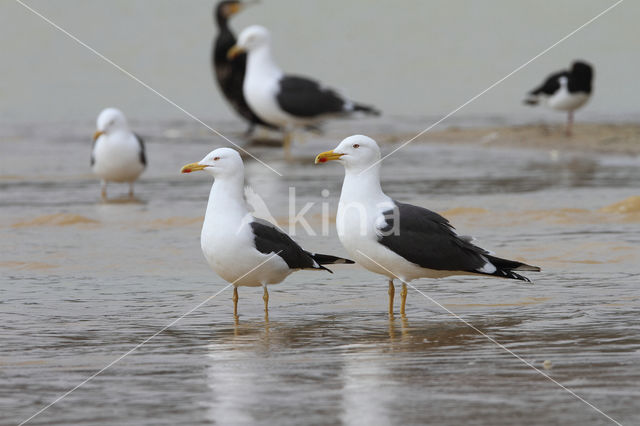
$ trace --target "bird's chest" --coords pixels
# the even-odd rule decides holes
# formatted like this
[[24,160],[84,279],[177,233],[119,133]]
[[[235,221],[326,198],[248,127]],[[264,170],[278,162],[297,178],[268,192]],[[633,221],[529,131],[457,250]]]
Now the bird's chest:
[[93,154],[95,162],[93,167],[95,172],[99,174],[104,174],[106,178],[116,180],[124,180],[137,177],[145,166],[140,161],[140,149],[137,142],[133,136],[126,135],[115,135],[110,137],[102,136],[97,140]]

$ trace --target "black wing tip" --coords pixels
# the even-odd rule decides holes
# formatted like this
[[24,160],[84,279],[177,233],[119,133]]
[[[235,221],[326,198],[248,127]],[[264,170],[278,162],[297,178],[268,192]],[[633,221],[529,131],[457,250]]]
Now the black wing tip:
[[322,254],[312,253],[311,256],[319,265],[334,264],[354,264],[355,262],[349,259],[339,257],[330,255]]

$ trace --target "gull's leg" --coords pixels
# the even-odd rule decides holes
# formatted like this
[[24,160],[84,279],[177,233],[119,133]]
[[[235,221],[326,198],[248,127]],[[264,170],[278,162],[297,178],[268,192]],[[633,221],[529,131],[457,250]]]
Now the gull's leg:
[[129,182],[129,198],[134,198],[134,182],[132,181],[133,182]]
[[268,308],[269,296],[267,288],[267,285],[263,285],[264,292],[263,293],[264,308],[265,312],[265,316],[269,317],[268,316]]
[[408,293],[406,283],[403,282],[402,285],[401,294],[400,292],[401,298],[401,315],[404,316],[405,314],[405,309],[407,293]]
[[288,162],[292,160],[291,148],[292,142],[292,133],[290,130],[286,129],[284,132],[283,146],[285,158]]
[[106,201],[107,197],[107,184],[106,180],[101,180],[101,197],[103,201]]
[[567,137],[571,137],[572,135],[573,115],[573,111],[569,111],[568,114],[568,118],[566,130],[566,135]]
[[390,279],[388,283],[389,306],[389,308],[388,312],[390,317],[394,316],[393,315],[393,305],[395,292],[395,288],[393,283],[393,279]]
[[237,287],[234,286],[233,294],[232,298],[234,305],[234,316],[237,320],[238,315],[237,313],[238,295]]

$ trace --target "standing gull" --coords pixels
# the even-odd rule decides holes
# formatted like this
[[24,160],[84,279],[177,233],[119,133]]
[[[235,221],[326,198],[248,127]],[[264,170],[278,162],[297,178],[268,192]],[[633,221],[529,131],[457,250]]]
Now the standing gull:
[[106,199],[107,195],[106,189],[108,181],[117,182],[129,182],[129,197],[134,198],[134,183],[147,166],[144,143],[141,138],[130,130],[124,114],[116,108],[105,108],[97,118],[97,130],[94,135],[90,164],[93,172],[101,178],[101,193],[102,199]]
[[236,38],[230,28],[227,20],[240,11],[249,3],[232,0],[226,0],[218,3],[214,11],[214,18],[217,24],[219,32],[214,42],[212,52],[212,62],[214,75],[224,96],[238,114],[244,118],[249,124],[246,134],[251,134],[256,124],[268,127],[274,127],[261,120],[251,109],[244,98],[243,89],[243,83],[245,75],[246,61],[246,54],[239,54],[233,59],[227,58],[227,53],[236,43]]
[[234,316],[237,316],[238,286],[262,286],[265,312],[268,316],[268,285],[281,283],[290,273],[300,270],[307,269],[331,271],[322,265],[333,264],[354,263],[353,261],[333,256],[308,252],[304,250],[288,236],[271,223],[252,217],[243,196],[244,184],[244,168],[242,160],[237,151],[229,148],[220,148],[211,152],[199,162],[185,165],[180,172],[185,173],[204,170],[215,178],[210,193],[201,235],[201,249],[211,268],[224,279],[234,285],[233,299],[234,305]]
[[472,238],[458,235],[448,220],[436,213],[424,208],[394,201],[383,192],[380,185],[380,149],[372,138],[360,135],[354,135],[343,140],[334,150],[321,153],[316,158],[316,164],[334,160],[344,164],[345,174],[336,220],[338,236],[344,246],[355,261],[371,271],[389,277],[389,314],[393,316],[394,277],[402,281],[401,302],[401,314],[404,315],[407,291],[405,283],[418,278],[439,278],[454,275],[486,275],[528,281],[529,279],[513,271],[539,271],[540,268],[515,261],[495,257],[489,252],[475,245]]
[[570,70],[563,70],[552,74],[545,80],[543,84],[529,92],[527,97],[524,102],[529,105],[537,105],[541,100],[549,107],[553,109],[568,112],[566,132],[566,136],[571,136],[574,111],[583,106],[590,98],[592,90],[593,69],[591,65],[583,61],[574,61]]
[[285,130],[284,146],[286,156],[290,156],[291,133],[295,128],[316,126],[326,119],[333,117],[345,117],[357,112],[375,115],[380,113],[372,107],[359,104],[345,98],[333,89],[326,87],[314,80],[305,77],[285,75],[275,62],[271,53],[270,32],[262,26],[254,25],[243,30],[238,39],[238,43],[229,50],[228,56],[232,58],[242,52],[248,52],[247,67],[243,87],[244,96],[252,110],[264,121]]

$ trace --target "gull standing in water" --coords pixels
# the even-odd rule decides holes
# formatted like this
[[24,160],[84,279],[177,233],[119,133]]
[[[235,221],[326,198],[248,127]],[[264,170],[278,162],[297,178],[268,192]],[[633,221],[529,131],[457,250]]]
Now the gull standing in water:
[[265,314],[268,315],[268,302],[269,298],[267,286],[280,283],[291,273],[303,269],[331,271],[323,265],[353,263],[353,261],[329,255],[312,253],[304,250],[286,234],[269,222],[253,217],[250,213],[244,198],[244,164],[238,152],[230,148],[217,148],[198,162],[185,165],[181,170],[182,174],[203,170],[214,177],[201,234],[201,246],[203,253],[211,268],[226,281],[233,284],[234,317],[237,316],[238,286],[264,287],[263,295]]
[[97,118],[97,130],[94,135],[90,164],[94,173],[101,178],[101,196],[104,201],[107,197],[107,182],[129,182],[129,197],[134,198],[134,184],[147,165],[144,142],[139,136],[130,130],[124,114],[116,108],[105,108]]
[[490,252],[475,245],[472,238],[458,235],[447,219],[427,209],[393,200],[382,191],[380,183],[380,149],[374,140],[366,136],[354,135],[343,140],[334,150],[321,153],[316,158],[316,163],[338,161],[345,167],[345,174],[337,214],[336,223],[339,239],[355,261],[371,271],[388,277],[389,314],[393,316],[393,302],[395,291],[393,281],[396,277],[402,282],[401,301],[401,314],[404,315],[407,291],[406,283],[417,278],[439,278],[454,275],[485,275],[526,281],[530,280],[514,271],[539,271],[540,268],[522,263],[493,256]]
[[285,131],[284,147],[286,156],[290,158],[291,132],[296,128],[314,126],[329,118],[349,116],[356,112],[374,115],[380,115],[375,108],[354,102],[344,97],[334,90],[325,86],[314,80],[305,77],[286,75],[278,66],[272,56],[269,31],[262,26],[254,25],[242,31],[235,46],[229,50],[228,56],[232,58],[243,52],[247,52],[247,67],[243,87],[244,96],[252,110],[264,121]]

